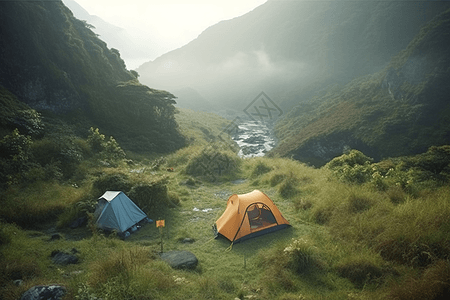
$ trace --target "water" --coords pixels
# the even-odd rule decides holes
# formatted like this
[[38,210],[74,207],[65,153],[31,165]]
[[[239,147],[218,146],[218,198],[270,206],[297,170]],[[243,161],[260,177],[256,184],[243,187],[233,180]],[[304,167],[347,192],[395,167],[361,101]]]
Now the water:
[[265,123],[254,121],[247,121],[238,125],[239,130],[237,132],[232,138],[237,143],[240,148],[238,155],[243,158],[256,157],[264,156],[268,151],[275,147],[276,143],[275,139],[271,131]]

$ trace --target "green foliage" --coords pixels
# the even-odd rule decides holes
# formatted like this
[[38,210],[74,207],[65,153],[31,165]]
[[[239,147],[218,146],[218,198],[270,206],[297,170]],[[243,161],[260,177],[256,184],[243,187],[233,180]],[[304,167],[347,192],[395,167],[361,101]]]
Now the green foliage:
[[262,161],[263,160],[258,160],[258,161],[255,166],[252,172],[252,177],[254,177],[262,175],[266,173],[267,173],[273,169]]
[[7,135],[0,140],[0,177],[1,185],[15,183],[20,180],[21,174],[29,168],[29,163],[30,149],[32,142],[31,138],[29,136],[21,135],[18,129],[15,129],[11,134]]
[[95,197],[99,197],[106,191],[123,191],[124,193],[128,193],[132,187],[129,176],[127,174],[119,173],[111,173],[109,174],[105,174],[95,179],[93,183],[93,189]]
[[126,157],[126,155],[117,142],[111,135],[107,141],[104,135],[100,133],[98,128],[94,129],[92,126],[89,131],[89,135],[88,136],[87,141],[92,150],[98,158],[103,159],[110,163],[114,163]]
[[319,270],[323,268],[323,264],[318,256],[316,248],[309,239],[305,238],[301,238],[299,239],[293,239],[291,243],[283,250],[283,255],[288,256],[289,260],[288,265],[295,272],[298,274],[306,274],[314,272]]
[[176,206],[180,202],[177,198],[174,193],[168,193],[167,182],[167,177],[163,177],[157,180],[150,182],[143,183],[133,186],[128,194],[131,199],[142,209],[145,211],[151,211],[157,209],[161,209],[169,206],[170,207]]
[[340,156],[335,158],[325,165],[326,167],[333,171],[335,175],[343,181],[353,183],[357,183],[361,184],[366,182],[371,179],[372,175],[372,169],[370,164],[373,159],[366,156],[361,152],[357,150],[351,150],[348,154],[344,154]]
[[21,135],[18,129],[15,129],[11,134],[4,137],[0,142],[1,152],[2,158],[9,159],[13,161],[18,161],[22,162],[27,160],[29,157],[29,153],[30,147],[32,143],[30,136]]
[[298,186],[299,186],[299,182],[298,178],[294,175],[295,174],[291,172],[287,174],[282,183],[279,185],[278,190],[280,194],[283,198],[290,198],[294,196],[299,193]]
[[44,223],[56,220],[58,215],[78,201],[86,195],[86,189],[79,189],[66,185],[61,185],[54,181],[47,182],[37,181],[25,187],[10,186],[2,195],[2,204],[0,207],[0,214],[7,222],[14,223],[26,228],[33,228],[38,224]]
[[194,176],[200,176],[213,181],[219,178],[232,178],[236,177],[240,169],[241,160],[237,155],[237,154],[227,149],[223,150],[222,145],[224,144],[213,144],[213,145],[205,147],[198,153],[192,156],[187,165],[185,170],[186,174]]
[[94,129],[92,126],[89,130],[89,134],[87,140],[88,144],[91,148],[93,152],[98,153],[104,151],[105,137],[104,135],[100,133],[98,128]]

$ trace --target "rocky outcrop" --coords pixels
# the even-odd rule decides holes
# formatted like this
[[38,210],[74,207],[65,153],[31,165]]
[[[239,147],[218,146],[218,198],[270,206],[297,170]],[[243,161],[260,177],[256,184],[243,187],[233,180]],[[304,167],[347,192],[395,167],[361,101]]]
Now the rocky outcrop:
[[71,264],[77,264],[79,260],[77,256],[73,254],[79,253],[78,252],[75,248],[71,250],[72,254],[71,254],[57,250],[52,251],[51,255],[52,261],[54,264],[61,265],[65,266]]
[[20,300],[61,300],[66,293],[66,288],[62,286],[56,285],[50,285],[46,286],[35,286],[26,291],[21,297]]

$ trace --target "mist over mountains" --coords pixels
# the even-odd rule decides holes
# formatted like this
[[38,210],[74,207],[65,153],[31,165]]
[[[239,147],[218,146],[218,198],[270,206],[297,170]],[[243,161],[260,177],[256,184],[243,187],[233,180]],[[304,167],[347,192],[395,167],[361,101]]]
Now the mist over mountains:
[[[137,39],[138,34],[133,34],[127,30],[110,23],[95,15],[91,14],[74,0],[64,0],[63,2],[73,13],[76,18],[87,21],[87,23],[95,27],[92,30],[99,35],[99,38],[106,42],[109,48],[114,48],[119,50],[123,59],[130,65],[126,65],[129,69],[133,69],[146,61],[150,57],[155,57],[157,52],[157,44],[152,41],[152,36],[143,36],[140,33]],[[149,45],[153,44],[155,47],[145,47],[144,44]]]
[[[188,87],[195,90],[211,103],[236,108],[245,106],[243,102],[252,100],[259,92],[264,91],[286,109],[312,94],[319,88],[331,83],[346,83],[356,77],[381,70],[395,54],[404,49],[419,31],[420,27],[450,4],[443,2],[386,1],[269,1],[243,16],[231,20],[223,21],[205,30],[199,37],[188,44],[141,66],[137,70],[141,76],[141,81],[150,86],[155,86],[173,91],[176,96],[176,90]],[[189,102],[180,97],[178,102],[180,106],[189,106]]]

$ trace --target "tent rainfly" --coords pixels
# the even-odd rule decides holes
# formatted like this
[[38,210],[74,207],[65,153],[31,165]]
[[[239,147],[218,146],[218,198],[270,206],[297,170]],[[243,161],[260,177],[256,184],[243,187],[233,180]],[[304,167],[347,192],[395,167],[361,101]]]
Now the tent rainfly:
[[271,199],[265,194],[257,189],[249,193],[240,195],[235,194],[229,197],[226,209],[222,216],[218,219],[213,227],[215,232],[216,238],[220,235],[235,243],[241,241],[278,230],[288,227],[289,223],[283,216]]
[[96,222],[98,227],[107,230],[115,230],[119,233],[122,233],[129,229],[141,221],[147,218],[147,216],[136,204],[121,191],[106,191],[98,200],[97,207],[94,216],[98,218]]

